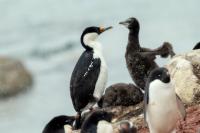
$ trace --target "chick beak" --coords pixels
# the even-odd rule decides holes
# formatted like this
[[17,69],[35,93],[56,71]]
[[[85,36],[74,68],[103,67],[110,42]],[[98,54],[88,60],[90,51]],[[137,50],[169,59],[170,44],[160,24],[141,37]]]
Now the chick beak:
[[129,23],[126,19],[126,21],[119,22],[119,24],[123,25],[127,27],[129,24]]
[[102,33],[108,30],[113,28],[114,27],[110,26],[106,28],[100,27],[100,33]]

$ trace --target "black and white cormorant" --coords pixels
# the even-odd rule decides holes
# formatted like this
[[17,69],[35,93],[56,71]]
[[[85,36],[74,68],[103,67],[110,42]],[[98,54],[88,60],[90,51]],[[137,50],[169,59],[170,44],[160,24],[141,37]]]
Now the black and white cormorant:
[[139,23],[137,19],[132,17],[123,22],[118,23],[121,24],[128,28],[129,30],[128,43],[125,55],[127,67],[131,76],[133,80],[137,86],[144,90],[146,80],[150,72],[154,69],[158,67],[158,66],[155,61],[156,55],[161,55],[161,57],[166,57],[169,55],[174,56],[174,53],[171,44],[170,44],[166,42],[160,47],[156,49],[153,50],[146,48],[141,47],[139,41],[139,33],[140,27]]
[[105,28],[97,27],[87,27],[83,32],[81,36],[81,43],[85,50],[80,57],[74,69],[71,77],[70,86],[70,92],[73,105],[75,110],[79,113],[80,113],[85,110],[90,109],[100,100],[103,94],[107,80],[107,67],[106,63],[102,54],[102,50],[101,45],[97,40],[98,36],[105,31],[111,29],[112,27]]
[[60,116],[55,117],[44,127],[46,128],[44,128],[42,133],[70,133],[72,130],[73,124],[75,120],[75,117],[73,116],[66,116],[62,115]]

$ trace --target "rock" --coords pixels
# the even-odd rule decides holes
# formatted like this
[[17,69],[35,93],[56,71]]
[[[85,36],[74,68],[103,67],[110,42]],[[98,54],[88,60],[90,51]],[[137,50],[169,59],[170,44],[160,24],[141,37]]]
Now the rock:
[[[116,123],[122,120],[128,120],[132,122],[137,129],[138,131],[138,133],[149,133],[149,132],[148,128],[144,125],[143,106],[143,102],[140,103],[134,106],[124,107],[125,106],[120,106],[109,108],[105,108],[104,110],[115,113],[114,119],[115,123]],[[186,118],[184,122],[181,118],[177,123],[177,125],[176,127],[177,133],[199,133],[200,129],[200,105],[191,105],[186,108]],[[114,133],[118,133],[117,127],[114,123],[113,125],[114,129]],[[80,133],[80,130],[75,130],[77,131],[73,131],[73,133]]]
[[27,89],[30,85],[31,87],[32,82],[32,78],[31,74],[27,71],[20,61],[18,61],[14,59],[4,57],[0,57],[0,98],[5,97],[7,97],[16,94],[21,91]]
[[188,107],[186,111],[187,111],[187,116],[185,121],[181,120],[179,120],[181,121],[177,123],[177,133],[200,133],[200,105],[196,105]]
[[184,103],[189,104],[200,103],[200,50],[194,50],[185,54],[177,55],[174,57],[172,59],[166,67],[168,68],[174,82],[175,88],[177,93],[183,101]]

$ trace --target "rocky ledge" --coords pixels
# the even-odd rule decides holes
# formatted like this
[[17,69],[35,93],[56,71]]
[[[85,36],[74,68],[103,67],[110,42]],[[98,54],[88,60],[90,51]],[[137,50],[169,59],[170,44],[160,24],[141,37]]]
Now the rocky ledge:
[[[186,117],[185,121],[184,121],[180,119],[177,124],[177,133],[200,133],[200,79],[200,50],[196,50],[183,54],[174,56],[166,66],[168,68],[174,82],[175,88],[177,93],[185,104],[187,114]],[[134,106],[124,107],[125,106],[120,106],[104,108],[103,110],[105,110],[109,112],[113,112],[115,114],[114,121],[118,122],[122,120],[128,120],[132,122],[135,126],[137,129],[139,133],[147,133],[149,132],[147,126],[146,128],[144,124],[143,107],[143,102],[140,103]],[[115,133],[118,133],[117,128],[114,123],[113,125],[115,130]],[[79,131],[72,131],[75,133],[81,132]]]
[[189,104],[198,104],[200,100],[200,50],[194,50],[192,51],[184,54],[178,55],[176,55],[169,63],[166,67],[169,69],[171,75],[174,82],[176,91],[177,93],[183,101],[185,103],[188,105]]

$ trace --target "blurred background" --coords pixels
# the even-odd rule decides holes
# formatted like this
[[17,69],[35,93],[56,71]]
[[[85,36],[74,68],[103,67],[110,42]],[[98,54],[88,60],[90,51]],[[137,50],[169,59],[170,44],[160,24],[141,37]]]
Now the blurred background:
[[[196,0],[169,0],[165,1],[155,0],[128,0],[124,1],[120,0],[58,0],[60,1],[52,0],[0,0],[0,56],[4,61],[0,61],[0,66],[6,62],[4,58],[9,58],[20,61],[31,75],[32,80],[28,81],[28,85],[32,84],[27,91],[23,91],[15,95],[4,97],[0,99],[0,133],[41,133],[46,123],[52,118],[57,115],[71,115],[75,114],[70,97],[69,88],[70,76],[77,61],[84,49],[81,47],[80,38],[82,31],[89,26],[114,26],[114,29],[104,33],[100,36],[99,40],[102,44],[104,49],[104,55],[109,68],[108,72],[109,76],[107,86],[120,82],[128,83],[132,82],[125,65],[124,53],[126,49],[128,30],[117,23],[130,17],[136,17],[140,22],[141,27],[140,34],[140,40],[141,46],[152,48],[156,48],[161,45],[164,41],[168,41],[172,43],[176,53],[183,53],[191,50],[195,44],[199,41],[200,29],[199,31],[200,18],[199,7],[200,1]],[[168,59],[162,59],[158,58],[157,61],[161,66],[167,63]],[[0,67],[0,73],[2,76],[4,69]],[[0,93],[4,92],[0,89]],[[18,78],[21,77],[19,73]]]

